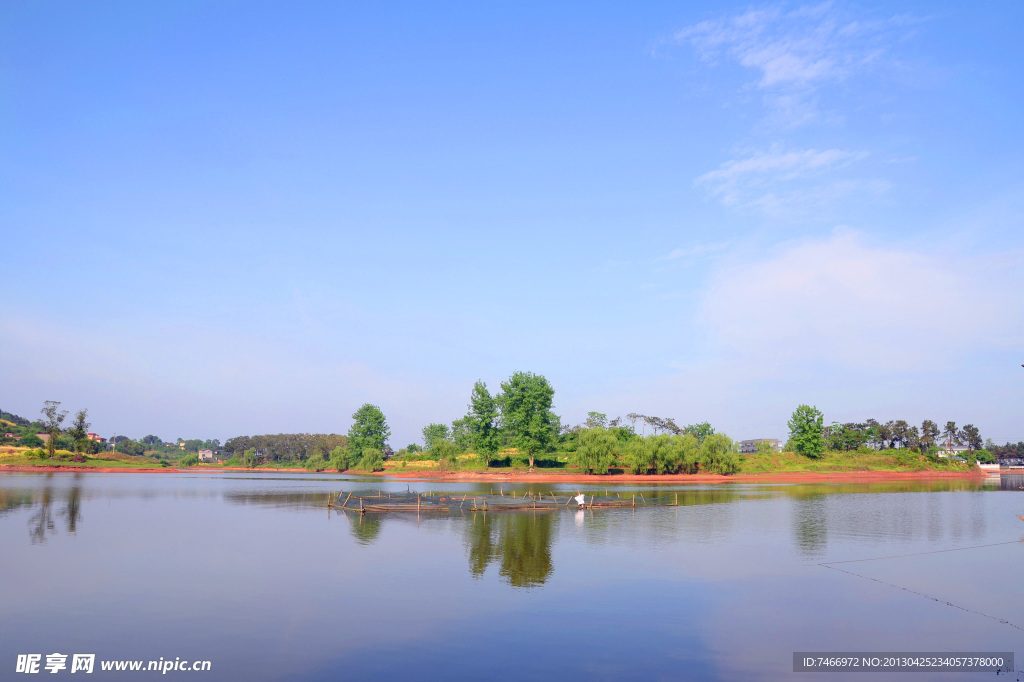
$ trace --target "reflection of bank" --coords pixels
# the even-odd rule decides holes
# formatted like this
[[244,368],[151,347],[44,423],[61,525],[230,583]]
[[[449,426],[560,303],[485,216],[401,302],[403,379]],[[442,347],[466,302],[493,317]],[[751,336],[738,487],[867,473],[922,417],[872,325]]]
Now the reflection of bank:
[[547,514],[504,514],[500,515],[477,513],[466,524],[466,541],[469,557],[470,572],[476,577],[482,577],[488,566],[494,563],[499,563],[499,575],[511,586],[529,588],[544,584],[553,571],[551,556],[552,530],[558,516]]

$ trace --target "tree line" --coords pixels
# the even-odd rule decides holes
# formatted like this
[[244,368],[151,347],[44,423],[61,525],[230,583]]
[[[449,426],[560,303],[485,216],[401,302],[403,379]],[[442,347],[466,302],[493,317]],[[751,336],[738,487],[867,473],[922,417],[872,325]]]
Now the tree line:
[[[219,450],[221,446],[218,439],[177,439],[175,443],[166,443],[157,436],[151,434],[139,439],[134,439],[124,435],[113,436],[107,444],[89,438],[88,408],[77,410],[70,424],[65,424],[70,411],[61,408],[61,401],[46,400],[40,412],[40,418],[32,421],[0,409],[0,442],[14,444],[31,448],[44,448],[48,457],[53,458],[58,450],[73,453],[75,460],[82,461],[85,455],[95,455],[107,446],[123,454],[140,456],[146,454],[160,458],[169,455],[177,457],[183,450],[187,453],[195,453],[202,449]],[[47,439],[40,438],[38,434],[47,435]]]
[[[958,427],[955,421],[947,421],[942,428],[935,421],[924,419],[920,427],[910,424],[905,420],[891,420],[884,423],[874,419],[868,419],[861,423],[838,423],[833,421],[830,426],[824,426],[824,414],[814,406],[801,405],[796,408],[788,422],[790,437],[785,449],[794,451],[810,457],[820,457],[826,450],[853,451],[868,448],[873,450],[904,449],[926,455],[936,456],[941,452],[953,453],[955,448],[965,448],[968,461],[994,461],[996,456],[986,449],[978,428],[971,423]],[[1016,448],[1007,443],[1006,449]]]
[[[706,422],[681,427],[671,418],[632,413],[609,420],[605,413],[590,412],[583,424],[566,426],[552,408],[554,389],[545,377],[527,372],[517,372],[501,384],[501,392],[492,395],[484,381],[477,381],[472,390],[466,414],[449,424],[431,423],[422,429],[425,455],[451,466],[460,453],[471,452],[481,457],[485,466],[492,466],[498,459],[517,458],[532,469],[540,460],[550,464],[552,455],[587,473],[605,473],[618,468],[636,473],[695,473],[699,470],[731,474],[739,469],[739,457],[733,441]],[[416,444],[411,444],[396,454],[410,458],[422,449]]]

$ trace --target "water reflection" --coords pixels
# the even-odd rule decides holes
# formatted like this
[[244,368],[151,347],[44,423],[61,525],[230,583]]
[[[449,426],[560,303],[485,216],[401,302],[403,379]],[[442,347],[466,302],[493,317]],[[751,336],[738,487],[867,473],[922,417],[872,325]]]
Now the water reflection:
[[364,515],[348,513],[351,521],[350,526],[353,536],[358,544],[363,545],[369,545],[376,541],[381,532],[382,524],[382,519],[380,515]]
[[466,519],[465,542],[468,551],[470,572],[475,577],[482,577],[490,563],[500,563],[499,574],[506,583],[514,587],[530,588],[542,585],[553,572],[551,549],[554,528],[558,517],[548,512],[540,513],[473,514],[471,520]]
[[37,499],[33,499],[30,495],[27,504],[39,504],[28,519],[29,533],[32,544],[45,544],[48,534],[56,533],[57,527],[54,517],[54,505],[63,501],[63,507],[57,511],[57,515],[64,520],[66,533],[75,534],[81,517],[81,486],[77,485],[63,491],[63,500],[56,499],[56,495],[52,487],[48,485],[41,490]]
[[801,555],[807,558],[822,556],[826,551],[828,540],[828,512],[826,495],[819,493],[809,495],[805,494],[796,496],[793,509],[793,530],[795,543]]

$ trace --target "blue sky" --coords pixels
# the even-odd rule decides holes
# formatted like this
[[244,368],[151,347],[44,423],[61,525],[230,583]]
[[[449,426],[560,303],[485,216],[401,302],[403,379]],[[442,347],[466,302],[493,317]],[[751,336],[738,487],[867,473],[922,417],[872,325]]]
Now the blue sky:
[[47,398],[89,409],[97,432],[224,439],[241,433],[347,431],[351,413],[364,401],[383,407],[397,447],[418,439],[421,426],[462,416],[475,379],[495,388],[516,369],[548,376],[564,423],[578,423],[589,410],[670,416],[683,423],[707,420],[736,438],[785,437],[787,416],[798,403],[816,404],[831,420],[896,419],[971,422],[996,441],[1024,439],[1024,158],[1021,3],[828,3],[824,4],[632,3],[101,3],[8,3],[0,9],[0,234],[4,248],[0,407],[31,418]]

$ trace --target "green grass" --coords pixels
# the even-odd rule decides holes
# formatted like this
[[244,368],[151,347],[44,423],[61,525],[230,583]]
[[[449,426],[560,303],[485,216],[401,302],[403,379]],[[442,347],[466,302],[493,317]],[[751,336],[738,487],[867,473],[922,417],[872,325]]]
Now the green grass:
[[868,471],[935,471],[964,472],[969,471],[969,466],[965,463],[952,462],[944,459],[933,460],[916,453],[899,450],[883,450],[881,451],[828,451],[821,458],[813,459],[801,456],[791,452],[776,453],[764,455],[754,454],[741,456],[740,474],[763,473],[810,472],[820,473]]
[[77,468],[101,468],[106,467],[129,468],[161,468],[160,462],[151,458],[126,455],[114,452],[106,452],[93,455],[86,455],[83,462],[73,462],[74,453],[58,449],[51,460],[45,453],[40,458],[37,454],[38,450],[19,448],[6,448],[0,454],[0,464],[20,466],[61,466]]

